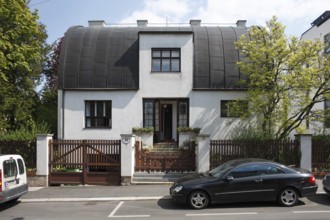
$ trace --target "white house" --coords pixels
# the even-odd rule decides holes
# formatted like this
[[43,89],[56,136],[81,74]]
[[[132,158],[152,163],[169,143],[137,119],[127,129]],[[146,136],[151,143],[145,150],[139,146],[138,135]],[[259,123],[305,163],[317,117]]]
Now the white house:
[[240,59],[240,53],[235,49],[234,42],[247,31],[246,22],[241,20],[237,22],[237,26],[223,27],[217,26],[209,27],[201,26],[201,20],[190,20],[190,26],[182,27],[148,27],[147,20],[138,20],[138,27],[112,27],[106,26],[104,21],[89,21],[89,27],[76,26],[69,28],[64,36],[60,58],[58,94],[58,139],[120,139],[120,134],[131,134],[133,127],[154,127],[154,142],[170,141],[178,141],[177,127],[201,127],[201,133],[210,135],[210,139],[223,139],[228,138],[229,132],[236,123],[227,124],[233,119],[227,105],[228,101],[235,100],[244,96],[245,90],[239,86],[238,82],[244,77],[234,64]]
[[[330,11],[328,10],[321,15],[317,18],[311,23],[311,27],[305,32],[301,35],[301,40],[318,40],[322,41],[328,45],[324,52],[327,54],[330,54]],[[329,129],[330,127],[330,122],[329,120],[324,123],[325,124],[319,123],[315,126],[309,129],[313,130],[313,133],[318,133],[322,132],[323,128],[325,129]],[[320,109],[324,110],[325,109],[330,108],[330,100],[328,100],[323,103],[318,103],[315,107],[315,109]]]

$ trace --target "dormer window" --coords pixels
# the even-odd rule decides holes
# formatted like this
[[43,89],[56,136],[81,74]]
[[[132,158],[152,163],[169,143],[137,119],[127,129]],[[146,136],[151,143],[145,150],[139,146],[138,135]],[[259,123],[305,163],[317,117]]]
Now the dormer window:
[[152,51],[152,72],[180,72],[181,69],[180,64],[180,56],[181,58],[180,48],[153,48]]

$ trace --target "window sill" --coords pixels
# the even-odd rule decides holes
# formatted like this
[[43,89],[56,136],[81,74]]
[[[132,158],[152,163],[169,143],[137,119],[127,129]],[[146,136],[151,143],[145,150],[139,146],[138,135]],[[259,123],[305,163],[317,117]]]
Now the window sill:
[[154,74],[179,74],[183,72],[179,71],[152,71],[149,73]]
[[92,130],[98,129],[102,129],[106,130],[113,129],[110,127],[85,127],[84,130],[86,129],[87,130],[91,129]]

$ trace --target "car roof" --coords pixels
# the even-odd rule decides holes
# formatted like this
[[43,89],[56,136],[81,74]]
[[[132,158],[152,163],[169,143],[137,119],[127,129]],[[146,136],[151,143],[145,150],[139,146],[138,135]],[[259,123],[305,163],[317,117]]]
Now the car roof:
[[251,163],[266,163],[264,162],[270,163],[274,163],[274,162],[269,160],[257,158],[243,158],[239,159],[235,159],[227,162],[229,163],[233,166],[237,166],[242,164]]

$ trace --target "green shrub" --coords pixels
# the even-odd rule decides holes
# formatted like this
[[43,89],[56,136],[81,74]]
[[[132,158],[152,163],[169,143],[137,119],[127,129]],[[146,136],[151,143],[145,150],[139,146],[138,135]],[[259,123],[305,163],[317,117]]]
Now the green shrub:
[[2,131],[0,134],[0,141],[31,141],[36,139],[36,135],[39,134],[45,134],[50,132],[50,128],[48,124],[45,122],[42,122],[38,123],[34,124],[36,125],[30,126],[33,128],[21,128],[17,130],[9,132]]
[[194,127],[178,127],[177,130],[179,133],[182,132],[193,132],[199,134],[201,129],[202,128]]
[[144,127],[146,128],[142,127],[143,128],[139,127],[133,127],[132,130],[133,133],[152,133],[154,132],[154,128],[152,127]]
[[235,127],[230,135],[230,139],[235,140],[247,140],[256,141],[273,140],[275,139],[273,135],[266,132],[260,129],[256,128],[251,125],[241,125],[241,124]]

